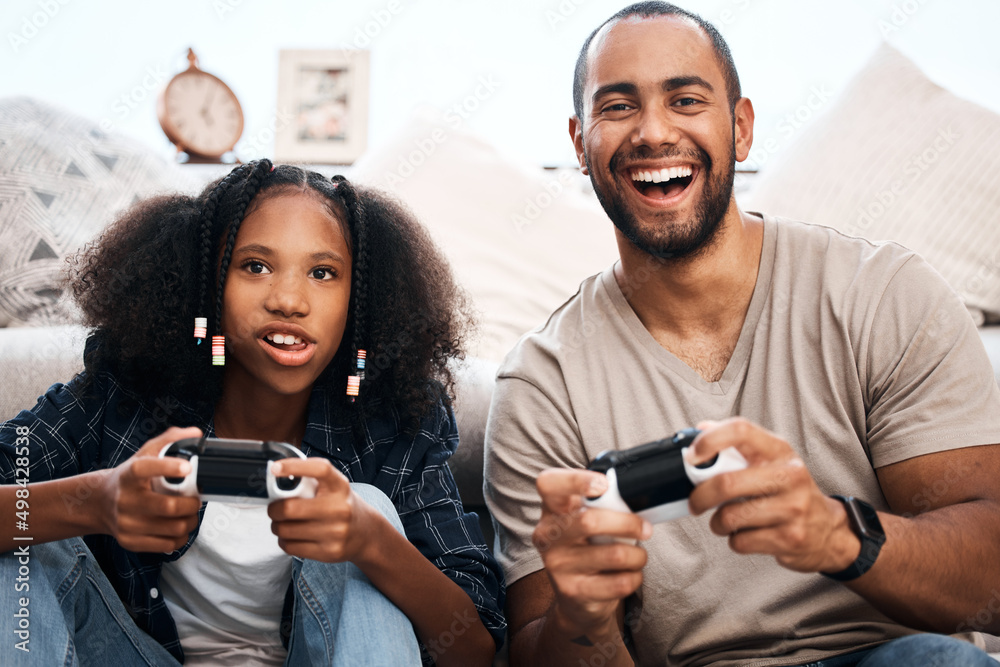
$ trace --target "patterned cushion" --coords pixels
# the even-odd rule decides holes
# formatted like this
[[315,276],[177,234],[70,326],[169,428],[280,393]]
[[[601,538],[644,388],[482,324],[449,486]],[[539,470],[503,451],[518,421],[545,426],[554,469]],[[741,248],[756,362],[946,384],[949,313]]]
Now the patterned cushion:
[[798,136],[783,160],[763,170],[746,204],[747,208],[822,224],[875,241],[893,240],[919,253],[941,273],[977,318],[1000,314],[1000,225],[996,224],[1000,200],[1000,115],[961,99],[930,81],[917,66],[889,45],[882,46],[826,113]]
[[0,326],[58,324],[78,320],[64,281],[65,258],[99,233],[120,210],[149,194],[173,190],[193,191],[193,183],[173,164],[148,149],[121,136],[102,132],[96,123],[59,108],[26,97],[0,98],[0,249]]

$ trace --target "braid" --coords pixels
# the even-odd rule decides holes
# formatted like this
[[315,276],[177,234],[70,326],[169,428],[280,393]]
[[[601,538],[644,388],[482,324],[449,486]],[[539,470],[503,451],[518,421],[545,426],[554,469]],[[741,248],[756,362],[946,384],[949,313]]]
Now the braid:
[[364,408],[360,401],[355,402],[354,396],[360,396],[360,383],[364,381],[366,360],[361,351],[365,349],[365,340],[368,336],[367,325],[367,316],[369,251],[367,241],[367,221],[365,208],[361,202],[353,185],[342,175],[337,175],[332,178],[337,194],[342,201],[346,210],[348,226],[353,232],[353,252],[352,291],[354,322],[351,345],[353,349],[354,363],[353,373],[358,383],[353,391],[350,387],[350,377],[348,392],[351,402],[355,404],[354,417],[355,435],[363,437],[361,425]]
[[355,242],[353,281],[355,302],[354,315],[355,322],[352,343],[355,353],[363,347],[363,339],[366,332],[366,320],[368,291],[367,286],[368,266],[370,258],[367,245],[366,222],[364,207],[358,197],[355,189],[341,174],[332,178],[337,187],[337,192],[344,202],[348,214],[350,227],[354,230]]
[[225,282],[236,237],[247,209],[260,188],[262,183],[272,169],[271,161],[264,159],[251,162],[248,165],[250,172],[243,184],[232,219],[229,229],[221,261],[218,282],[215,317],[216,315],[216,325],[221,334],[223,295]]
[[246,171],[249,165],[242,165],[228,174],[208,195],[202,209],[199,226],[200,244],[200,263],[198,273],[198,280],[199,290],[196,313],[205,313],[207,292],[210,276],[211,256],[214,236],[213,231],[216,211],[220,200],[232,185],[234,181]]

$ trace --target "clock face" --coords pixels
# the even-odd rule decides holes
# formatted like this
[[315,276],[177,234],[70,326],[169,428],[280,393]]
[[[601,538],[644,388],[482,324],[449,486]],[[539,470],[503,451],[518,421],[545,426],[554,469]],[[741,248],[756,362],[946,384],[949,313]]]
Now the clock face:
[[242,111],[234,94],[220,79],[199,70],[180,73],[170,81],[160,101],[160,122],[169,139],[185,152],[216,158],[233,149],[242,133],[243,127]]

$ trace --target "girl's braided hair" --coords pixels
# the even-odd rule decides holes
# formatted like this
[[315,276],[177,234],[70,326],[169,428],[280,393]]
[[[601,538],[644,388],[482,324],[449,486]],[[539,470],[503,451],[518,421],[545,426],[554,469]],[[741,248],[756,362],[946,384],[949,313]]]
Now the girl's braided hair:
[[[316,384],[331,390],[335,404],[359,417],[388,403],[412,421],[421,416],[439,399],[449,403],[454,383],[448,360],[464,356],[461,339],[470,320],[465,300],[455,284],[448,263],[414,216],[398,202],[374,189],[354,185],[341,176],[328,179],[317,173],[262,160],[239,166],[195,197],[180,195],[153,197],[128,209],[73,259],[72,286],[88,326],[93,329],[85,357],[84,387],[102,372],[110,372],[118,381],[147,400],[175,398],[201,411],[210,411],[220,397],[223,368],[211,366],[211,345],[194,343],[194,317],[207,317],[209,336],[220,333],[223,290],[236,237],[246,215],[267,198],[295,193],[320,197],[340,223],[352,253],[351,304],[341,347]],[[347,375],[353,375],[357,349],[367,349],[367,367],[359,401],[352,405],[345,395]]]

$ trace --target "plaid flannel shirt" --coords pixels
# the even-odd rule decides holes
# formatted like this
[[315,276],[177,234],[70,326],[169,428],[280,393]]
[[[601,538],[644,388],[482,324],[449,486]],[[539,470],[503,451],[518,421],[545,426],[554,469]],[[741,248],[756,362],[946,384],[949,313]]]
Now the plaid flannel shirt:
[[[306,429],[301,447],[306,455],[326,458],[351,481],[369,483],[384,492],[396,507],[408,538],[419,551],[469,595],[499,648],[507,627],[502,612],[505,592],[501,569],[484,541],[476,515],[464,512],[447,460],[458,447],[457,425],[452,411],[441,404],[423,419],[414,435],[404,433],[397,413],[391,409],[365,423],[366,438],[362,446],[355,442],[349,424],[334,425],[330,397],[317,388],[309,400]],[[168,425],[198,426],[211,436],[211,422],[179,402],[163,400],[148,406],[108,374],[100,374],[94,392],[82,398],[79,377],[69,383],[53,385],[30,411],[26,410],[0,425],[0,484],[15,482],[15,443],[19,427],[29,428],[29,484],[116,466],[128,459],[149,439],[162,432]],[[183,655],[176,627],[157,585],[162,564],[180,558],[197,538],[197,528],[183,548],[170,554],[137,553],[126,550],[110,535],[89,535],[84,538],[137,625],[181,660]],[[290,628],[290,585],[282,626]],[[199,515],[199,527],[204,514],[204,504]]]

